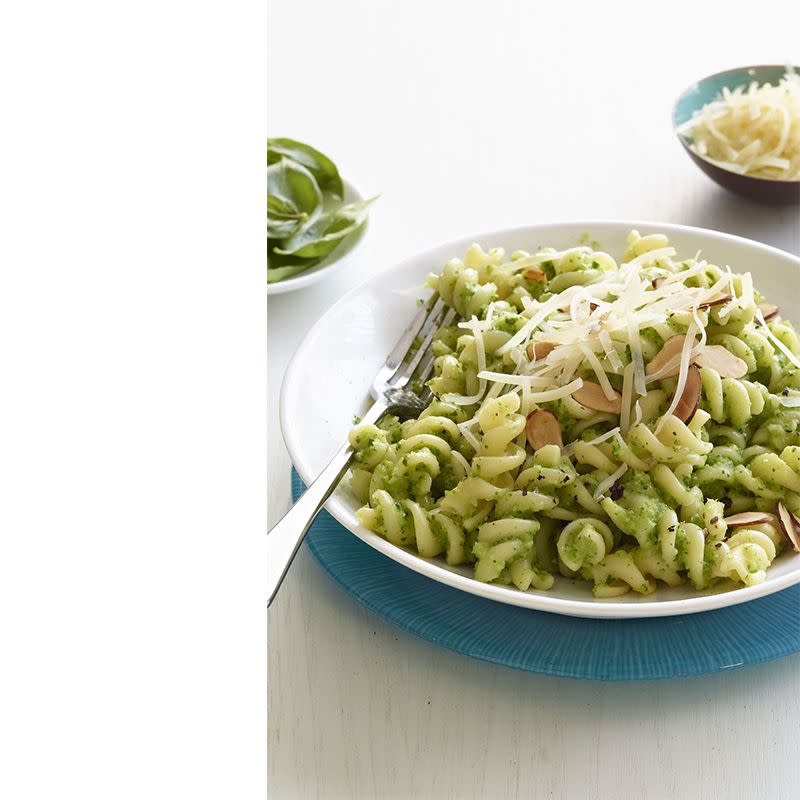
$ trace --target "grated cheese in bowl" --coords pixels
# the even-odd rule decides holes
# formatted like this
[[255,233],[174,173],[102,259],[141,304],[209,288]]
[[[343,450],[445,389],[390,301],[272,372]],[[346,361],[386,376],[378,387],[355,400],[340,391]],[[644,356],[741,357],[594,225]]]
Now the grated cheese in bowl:
[[790,69],[777,84],[751,82],[748,86],[741,85],[732,90],[723,87],[722,95],[695,112],[690,119],[677,128],[677,132],[687,140],[687,145],[697,155],[724,169],[740,174],[773,180],[800,181],[800,76]]

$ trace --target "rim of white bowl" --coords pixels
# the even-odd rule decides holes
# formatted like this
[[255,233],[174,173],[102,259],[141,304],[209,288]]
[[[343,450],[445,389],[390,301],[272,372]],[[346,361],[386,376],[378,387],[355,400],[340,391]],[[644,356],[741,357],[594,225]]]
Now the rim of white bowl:
[[[362,526],[353,524],[340,509],[334,494],[325,504],[325,508],[337,521],[363,541],[393,560],[429,578],[469,593],[509,605],[582,618],[644,619],[704,612],[754,600],[800,583],[800,567],[787,575],[753,586],[676,600],[627,602],[599,600],[583,601],[555,597],[545,592],[523,592],[494,584],[483,583],[451,571],[433,561],[396,546]],[[292,462],[306,486],[317,477],[303,454],[299,441],[289,428],[287,417],[288,397],[295,381],[295,372],[317,329],[334,308],[347,302],[367,285],[430,253],[449,247],[459,248],[464,241],[489,240],[532,229],[543,230],[550,228],[577,227],[587,230],[600,226],[633,229],[650,229],[658,232],[685,231],[740,243],[794,261],[800,269],[800,258],[786,251],[748,238],[696,226],[640,220],[596,219],[571,220],[516,226],[468,235],[444,241],[420,251],[362,282],[342,296],[309,330],[292,357],[281,386],[279,415],[282,434]]]
[[[351,246],[339,257],[335,257],[336,250],[332,251],[331,255],[317,265],[308,269],[297,275],[275,283],[267,284],[267,295],[275,295],[297,290],[317,282],[338,271],[351,262],[354,255],[362,246],[369,227],[369,216]],[[346,178],[342,178],[346,202],[356,202],[365,200],[365,196],[359,187]],[[334,256],[333,260],[327,259]]]

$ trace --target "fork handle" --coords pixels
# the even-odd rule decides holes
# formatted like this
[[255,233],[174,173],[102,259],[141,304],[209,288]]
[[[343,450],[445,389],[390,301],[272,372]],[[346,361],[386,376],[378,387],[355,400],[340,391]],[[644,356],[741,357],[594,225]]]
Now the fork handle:
[[[349,443],[345,443],[319,475],[308,487],[305,492],[285,515],[267,534],[267,571],[268,607],[272,602],[309,528],[349,465],[353,452]],[[381,402],[376,402],[364,416],[361,423],[374,424],[387,411],[387,406]]]

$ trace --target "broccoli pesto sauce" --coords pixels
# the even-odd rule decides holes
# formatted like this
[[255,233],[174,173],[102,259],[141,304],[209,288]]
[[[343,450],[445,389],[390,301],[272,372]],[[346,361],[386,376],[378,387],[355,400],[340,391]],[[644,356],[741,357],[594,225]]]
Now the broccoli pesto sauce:
[[[414,548],[427,558],[442,556],[448,565],[473,564],[475,579],[511,585],[521,591],[546,591],[558,574],[591,582],[599,603],[632,592],[649,595],[657,586],[687,584],[700,591],[722,582],[748,586],[760,582],[785,541],[774,517],[778,500],[800,515],[800,364],[800,336],[773,310],[768,324],[758,320],[756,304],[770,302],[751,290],[751,279],[710,263],[678,258],[664,234],[633,231],[623,252],[609,255],[587,238],[579,246],[515,253],[472,245],[462,259],[453,258],[428,282],[458,317],[433,337],[433,376],[425,376],[435,399],[418,420],[390,418],[354,431],[353,488],[366,506],[358,514],[363,523],[396,544]],[[752,530],[725,520],[752,510],[767,514]],[[651,362],[668,363],[679,352],[681,364],[659,372]]]
[[358,462],[368,461],[375,454],[379,440],[375,435],[369,438],[359,439],[354,457],[354,459]]
[[524,324],[518,315],[505,315],[494,321],[494,328],[499,331],[513,335]]

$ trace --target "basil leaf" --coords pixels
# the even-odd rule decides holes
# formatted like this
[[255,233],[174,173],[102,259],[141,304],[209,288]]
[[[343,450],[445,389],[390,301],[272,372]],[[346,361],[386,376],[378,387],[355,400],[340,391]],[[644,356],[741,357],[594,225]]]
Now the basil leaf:
[[291,200],[268,193],[267,204],[268,215],[273,218],[278,219],[297,219],[301,213],[297,207]]
[[267,170],[268,184],[268,212],[269,210],[269,194],[273,197],[272,206],[276,209],[280,208],[283,214],[288,213],[296,218],[305,214],[307,219],[322,203],[322,193],[312,174],[304,167],[288,159],[282,159],[269,166]]
[[267,142],[267,165],[277,162],[282,156],[291,159],[307,168],[315,178],[320,188],[324,191],[330,192],[341,199],[344,195],[343,184],[336,165],[325,155],[309,145],[287,138],[270,138]]
[[299,229],[302,224],[302,220],[277,220],[268,218],[267,227],[267,233],[269,238],[283,239],[290,238]]
[[268,237],[283,239],[290,237],[320,209],[322,204],[322,194],[312,174],[301,165],[283,158],[267,168],[268,182],[268,191],[267,208],[268,216],[267,227]]
[[267,284],[276,283],[293,276],[315,265],[319,261],[315,260],[304,265],[292,266],[286,266],[268,269],[267,274]]
[[268,195],[267,202],[267,230],[268,238],[285,239],[295,233],[307,218],[307,214],[301,211],[290,201],[282,199],[274,195]]
[[272,283],[306,269],[319,263],[320,258],[307,259],[275,252],[275,248],[279,247],[280,242],[268,238],[268,256],[267,260],[268,272],[268,283]]
[[303,226],[280,247],[274,247],[275,254],[307,258],[321,258],[327,255],[348,236],[358,230],[366,222],[368,208],[376,198],[349,204],[323,214]]

